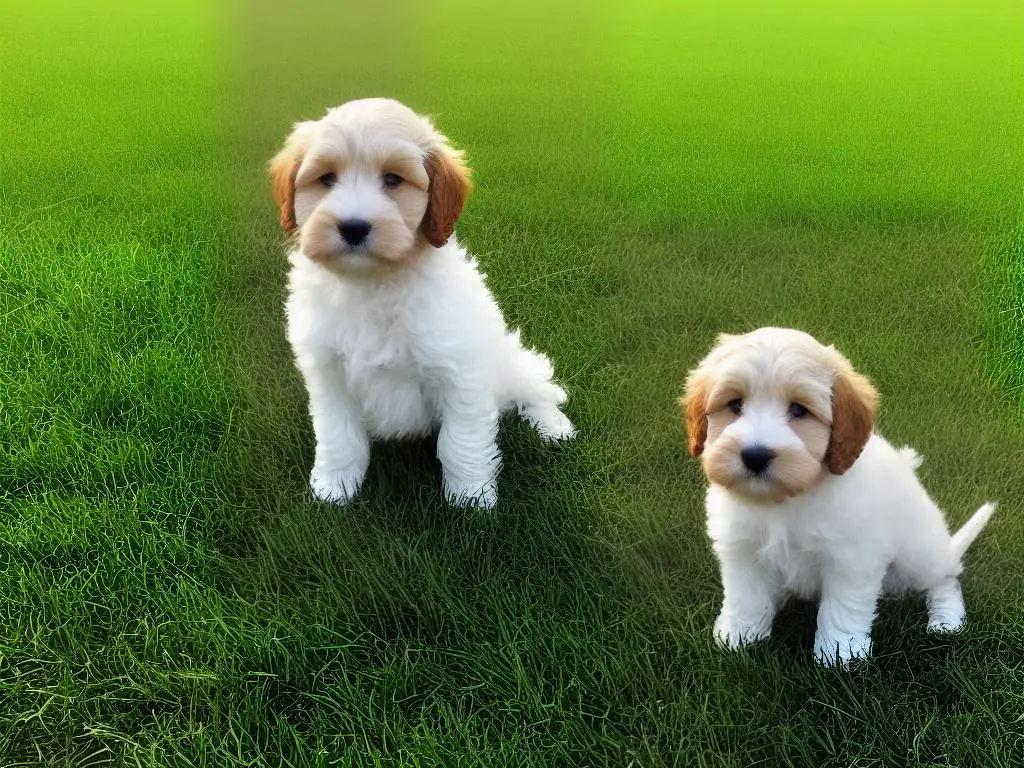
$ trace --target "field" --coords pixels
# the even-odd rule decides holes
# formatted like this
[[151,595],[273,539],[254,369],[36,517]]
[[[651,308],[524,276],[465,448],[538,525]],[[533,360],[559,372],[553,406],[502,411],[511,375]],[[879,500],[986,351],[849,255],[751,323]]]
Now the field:
[[[327,13],[320,3],[142,3],[0,2],[0,766],[268,766],[1016,766],[1024,762],[1024,209],[1024,10],[1015,1],[781,3],[574,3],[387,0]],[[293,123],[353,97],[390,94],[429,114],[470,160],[476,185],[457,232],[482,263],[510,323],[553,358],[581,437],[565,447],[544,447],[523,424],[503,424],[501,503],[492,515],[445,507],[432,443],[377,446],[363,495],[348,509],[313,503],[305,486],[313,449],[304,393],[283,335],[284,246],[264,167]],[[880,431],[924,454],[923,480],[955,526],[987,498],[1001,509],[966,558],[967,630],[953,638],[926,636],[921,600],[882,605],[873,662],[846,673],[812,665],[813,605],[792,605],[765,646],[730,656],[710,640],[721,588],[703,527],[703,475],[686,453],[676,401],[685,375],[719,333],[763,325],[798,325],[843,350],[883,393]]]

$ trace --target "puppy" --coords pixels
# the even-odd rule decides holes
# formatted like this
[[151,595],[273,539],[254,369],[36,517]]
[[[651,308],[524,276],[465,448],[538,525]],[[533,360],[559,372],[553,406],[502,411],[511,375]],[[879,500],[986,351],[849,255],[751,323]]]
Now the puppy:
[[788,595],[820,599],[814,650],[816,660],[829,666],[868,656],[871,646],[870,634],[879,596],[926,591],[930,631],[957,631],[966,619],[958,578],[964,553],[992,515],[996,504],[986,503],[951,537],[941,512],[914,475],[921,458],[910,448],[896,449],[872,430],[879,394],[842,354],[800,331],[765,327],[744,335],[720,335],[716,346],[689,376],[683,400],[691,455],[701,458],[710,485],[707,495],[707,530],[720,564],[725,599],[713,633],[729,649],[770,636],[774,615]]
[[330,110],[320,120],[299,122],[269,166],[282,226],[293,241],[286,313],[288,337],[307,388],[317,450],[309,484],[316,498],[345,505],[358,492],[368,467],[371,438],[407,438],[438,431],[437,452],[442,465],[444,494],[452,503],[490,508],[496,503],[500,455],[496,440],[500,413],[514,408],[546,441],[571,438],[575,428],[559,408],[567,393],[552,381],[553,369],[547,357],[522,345],[517,331],[509,331],[477,265],[452,234],[470,188],[469,173],[461,154],[424,118],[392,99],[355,100]]

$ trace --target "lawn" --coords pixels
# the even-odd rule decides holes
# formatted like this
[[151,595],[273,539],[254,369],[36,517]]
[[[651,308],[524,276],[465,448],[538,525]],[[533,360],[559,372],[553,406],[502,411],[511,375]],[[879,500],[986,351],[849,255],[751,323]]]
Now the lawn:
[[[388,0],[329,12],[319,2],[0,3],[0,766],[270,766],[1016,766],[1024,762],[1024,308],[1022,189],[1024,160],[1024,11],[1016,1],[781,3],[575,3]],[[493,515],[447,509],[431,442],[377,446],[363,495],[348,509],[313,503],[305,486],[313,449],[303,390],[283,336],[284,247],[264,168],[292,123],[353,97],[390,94],[433,116],[475,168],[475,186],[458,235],[480,259],[510,322],[553,358],[581,436],[568,446],[546,447],[521,423],[504,424],[501,502]],[[921,600],[882,605],[874,661],[848,673],[818,669],[810,660],[814,607],[793,604],[766,645],[733,656],[714,648],[709,632],[721,598],[716,565],[703,532],[703,475],[686,453],[675,401],[685,375],[719,333],[769,324],[799,326],[840,347],[883,393],[880,430],[924,454],[923,480],[955,526],[987,498],[1002,508],[967,556],[968,629],[954,638],[926,636]]]

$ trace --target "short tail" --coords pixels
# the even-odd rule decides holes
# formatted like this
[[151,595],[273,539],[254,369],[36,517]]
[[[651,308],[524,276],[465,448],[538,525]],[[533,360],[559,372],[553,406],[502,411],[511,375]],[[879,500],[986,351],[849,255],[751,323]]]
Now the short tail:
[[971,544],[989,521],[997,506],[995,502],[989,502],[982,505],[956,533],[951,537],[951,546],[953,551],[958,559],[962,558]]

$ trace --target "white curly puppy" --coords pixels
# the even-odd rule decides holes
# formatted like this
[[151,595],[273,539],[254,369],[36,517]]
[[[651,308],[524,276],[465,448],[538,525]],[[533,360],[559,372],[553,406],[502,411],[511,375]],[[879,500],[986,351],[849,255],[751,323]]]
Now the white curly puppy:
[[814,655],[824,665],[843,664],[870,654],[870,635],[879,596],[926,591],[930,631],[956,631],[964,624],[965,609],[958,580],[963,554],[996,509],[993,503],[985,504],[951,537],[942,514],[914,474],[921,460],[911,448],[896,449],[872,430],[879,396],[868,380],[854,371],[846,357],[805,333],[791,329],[763,328],[744,335],[721,335],[713,351],[689,374],[681,404],[685,411],[691,455],[700,457],[710,484],[707,496],[707,528],[720,564],[725,599],[714,628],[715,636],[730,649],[769,636],[774,616],[788,595],[820,599]]
[[419,437],[439,428],[437,443],[445,495],[452,503],[493,507],[500,456],[496,440],[500,412],[515,408],[547,441],[572,437],[575,428],[558,407],[567,399],[564,390],[552,381],[553,371],[547,356],[523,347],[517,331],[510,331],[476,264],[452,234],[471,185],[461,152],[453,150],[427,119],[391,99],[362,99],[329,110],[321,120],[299,122],[269,166],[283,227],[294,239],[287,304],[288,336],[308,392],[317,450],[309,484],[315,497],[344,505],[356,494],[368,468],[371,438]]

